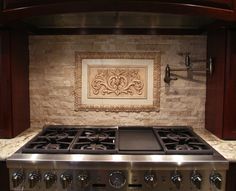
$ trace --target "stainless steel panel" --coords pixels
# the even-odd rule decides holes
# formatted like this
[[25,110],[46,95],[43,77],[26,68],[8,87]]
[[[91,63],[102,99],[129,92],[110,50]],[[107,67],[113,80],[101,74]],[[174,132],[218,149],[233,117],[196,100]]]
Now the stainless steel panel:
[[[57,174],[57,181],[53,184],[51,188],[46,189],[45,184],[42,179],[33,189],[29,189],[29,184],[27,181],[27,177],[29,173],[36,169],[35,168],[31,169],[24,170],[25,180],[19,187],[13,188],[11,183],[11,190],[13,191],[20,190],[31,191],[35,190],[39,191],[44,190],[63,191],[61,190],[74,191],[82,190],[85,191],[94,191],[109,190],[130,191],[134,190],[141,191],[176,191],[178,190],[171,180],[171,176],[175,170],[156,170],[151,173],[155,173],[157,178],[157,183],[153,188],[145,182],[144,179],[145,174],[150,171],[144,170],[120,170],[124,175],[126,179],[124,186],[122,188],[118,189],[112,187],[109,181],[109,175],[115,171],[102,169],[96,170],[89,170],[87,171],[89,179],[86,187],[82,188],[77,179],[79,174],[81,173],[81,170],[72,170],[64,169],[56,170],[50,169],[44,170],[40,170],[42,177],[45,173],[49,171],[53,172]],[[225,191],[225,171],[216,171],[221,174],[223,178],[222,183],[222,188],[219,190],[209,183],[209,177],[212,172],[211,170],[200,170],[199,173],[203,176],[203,181],[200,190],[196,189],[190,180],[191,175],[192,171],[186,170],[178,170],[179,173],[181,173],[183,179],[179,189],[182,191]],[[62,189],[62,186],[60,182],[60,175],[64,173],[71,174],[73,178],[71,183],[67,189]],[[9,174],[11,175],[16,169],[12,169]]]
[[224,169],[228,169],[228,161],[221,156],[217,154],[211,155],[119,155],[115,154],[107,155],[100,155],[78,154],[28,154],[16,153],[7,159],[7,164],[8,168],[13,168],[23,164],[27,168],[33,166],[39,166],[42,168],[46,168],[52,166],[56,168],[74,168],[75,166],[78,168],[81,166],[86,166],[90,169],[99,168],[98,164],[106,168],[120,168],[124,169],[128,168],[137,169],[148,169],[149,167],[156,168],[171,169],[176,167],[181,167],[182,169],[186,169],[190,168],[194,165],[203,169],[216,168]]

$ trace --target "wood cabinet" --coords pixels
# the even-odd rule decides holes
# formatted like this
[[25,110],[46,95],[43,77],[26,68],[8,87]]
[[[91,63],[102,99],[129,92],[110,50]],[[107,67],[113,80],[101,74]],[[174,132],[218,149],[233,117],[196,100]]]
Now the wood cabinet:
[[123,11],[128,12],[141,12],[164,13],[179,14],[190,15],[194,15],[209,16],[213,18],[225,20],[230,21],[236,21],[236,11],[235,3],[236,5],[236,0],[194,0],[190,1],[182,0],[177,1],[175,0],[128,0],[125,1],[121,0],[88,1],[77,0],[33,0],[3,0],[3,10],[0,14],[3,23],[5,23],[9,21],[26,19],[33,16],[37,16],[54,14],[86,12],[108,12],[106,11],[115,12]]
[[[199,0],[195,0],[189,1],[181,0],[177,1],[173,0],[156,0],[154,1],[148,1],[151,2],[161,3],[176,4],[181,4],[186,5],[188,4],[194,6],[192,5],[197,5],[213,7],[229,9],[231,9],[233,5],[233,1],[235,0],[204,0],[206,1]],[[4,8],[21,8],[27,6],[38,5],[53,4],[69,2],[75,2],[75,0],[56,0],[58,1],[52,0],[33,0],[35,1],[29,0],[4,0],[3,2]],[[135,3],[141,2],[144,0],[139,0],[134,2],[137,2]],[[89,2],[92,3],[92,2],[93,1]],[[107,3],[109,2],[108,0]],[[117,0],[116,3],[118,2]]]
[[219,137],[223,139],[236,139],[236,79],[236,74],[235,76],[236,68],[236,30],[232,30],[224,28],[220,28],[218,29],[214,29],[208,32],[208,38],[207,45],[208,57],[212,56],[214,66],[213,75],[207,77],[206,104],[206,129],[207,129]]
[[16,31],[2,30],[0,33],[0,138],[11,138],[15,136],[21,132],[29,127],[29,97],[28,62],[28,37],[26,33],[20,31]]
[[4,161],[0,161],[0,179],[1,177],[0,185],[0,189],[3,191],[8,191],[10,190],[9,179],[9,172],[6,165],[6,161],[2,160]]
[[235,191],[236,189],[236,183],[235,179],[236,175],[236,162],[230,162],[229,165],[229,169],[227,173],[226,180],[226,191]]

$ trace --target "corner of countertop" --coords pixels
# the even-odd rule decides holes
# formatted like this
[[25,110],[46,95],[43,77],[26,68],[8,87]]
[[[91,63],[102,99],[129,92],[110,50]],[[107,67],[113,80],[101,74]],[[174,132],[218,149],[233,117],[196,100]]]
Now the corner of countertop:
[[204,140],[210,145],[218,152],[222,155],[230,162],[236,162],[236,140],[223,140],[219,138],[206,129],[202,128],[197,128],[193,130],[196,133]]
[[20,134],[14,138],[8,139],[0,139],[0,146],[1,150],[0,155],[0,159],[1,161],[5,160],[9,157],[19,149],[27,142],[31,139],[38,133],[43,129],[41,128],[30,128],[24,131]]

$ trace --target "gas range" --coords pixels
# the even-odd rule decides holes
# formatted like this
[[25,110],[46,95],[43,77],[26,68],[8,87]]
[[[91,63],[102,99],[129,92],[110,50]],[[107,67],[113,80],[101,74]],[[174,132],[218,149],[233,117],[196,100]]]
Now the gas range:
[[52,125],[43,129],[40,133],[27,143],[17,152],[7,159],[7,165],[10,171],[10,184],[11,190],[55,190],[59,191],[64,190],[73,191],[82,190],[86,191],[117,190],[124,191],[131,190],[144,191],[148,190],[172,191],[179,190],[183,191],[198,190],[210,191],[225,190],[225,174],[228,167],[228,161],[225,159],[195,133],[192,128],[183,126],[173,127],[133,127],[83,126],[74,126]]

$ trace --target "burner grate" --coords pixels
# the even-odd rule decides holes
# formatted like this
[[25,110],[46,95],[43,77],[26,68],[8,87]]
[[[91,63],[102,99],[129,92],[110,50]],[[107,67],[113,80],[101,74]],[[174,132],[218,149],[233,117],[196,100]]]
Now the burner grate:
[[115,128],[110,129],[104,128],[91,128],[87,129],[84,129],[76,139],[70,151],[72,153],[116,153],[117,151],[117,146],[116,142],[117,134],[117,129]]
[[107,154],[111,153],[128,154],[181,154],[213,154],[213,150],[209,145],[193,132],[191,128],[183,127],[142,127],[119,127],[119,129],[116,127],[89,127],[83,126],[83,128],[76,126],[49,126],[36,136],[20,150],[24,153],[53,153],[96,154]]
[[26,144],[22,150],[23,153],[69,153],[69,151],[70,147],[74,140],[78,132],[78,128],[63,128],[53,127],[49,127],[44,129],[43,129],[42,133],[41,133],[35,137],[27,144]]
[[213,152],[209,145],[193,132],[191,128],[185,127],[177,127],[173,128],[165,127],[167,128],[162,127],[164,128],[156,128],[155,130],[156,134],[160,141],[167,154],[212,154]]

